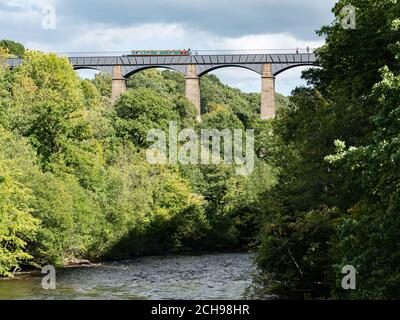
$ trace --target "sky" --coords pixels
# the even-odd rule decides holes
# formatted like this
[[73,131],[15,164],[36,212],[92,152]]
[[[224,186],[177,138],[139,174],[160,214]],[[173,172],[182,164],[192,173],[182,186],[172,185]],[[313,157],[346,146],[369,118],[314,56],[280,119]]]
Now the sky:
[[[10,39],[23,43],[27,48],[49,52],[102,52],[125,51],[145,49],[177,49],[190,48],[194,50],[229,50],[286,49],[284,51],[307,47],[316,48],[323,44],[324,40],[316,35],[315,30],[334,21],[331,10],[336,1],[332,0],[149,0],[142,1],[132,0],[0,0],[0,39]],[[261,81],[258,74],[242,68],[224,68],[213,72],[225,83],[241,89],[246,92],[260,92]],[[300,78],[303,68],[294,68],[277,76],[276,91],[288,95],[298,85],[305,84]],[[84,77],[90,73],[83,73]]]

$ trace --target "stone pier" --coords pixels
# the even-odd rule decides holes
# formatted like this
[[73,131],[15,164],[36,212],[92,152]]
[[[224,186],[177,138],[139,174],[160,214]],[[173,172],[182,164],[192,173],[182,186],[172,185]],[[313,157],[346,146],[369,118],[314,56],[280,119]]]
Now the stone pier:
[[112,101],[115,102],[119,97],[122,94],[127,91],[126,83],[126,79],[123,77],[122,72],[122,67],[121,65],[117,65],[113,67],[112,84]]
[[263,64],[262,69],[262,80],[261,103],[261,119],[265,120],[266,119],[270,119],[275,117],[276,110],[275,91],[275,78],[272,71],[272,64]]
[[200,79],[197,75],[196,70],[196,65],[192,64],[191,65],[187,65],[186,72],[186,95],[187,99],[193,103],[197,111],[197,119],[200,123],[201,121],[201,111],[200,88]]

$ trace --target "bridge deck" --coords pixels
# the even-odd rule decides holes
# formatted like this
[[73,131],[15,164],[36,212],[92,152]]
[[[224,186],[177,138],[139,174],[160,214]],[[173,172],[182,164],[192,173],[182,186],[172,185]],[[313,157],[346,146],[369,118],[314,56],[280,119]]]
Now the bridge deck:
[[[288,69],[299,66],[316,65],[317,63],[316,55],[313,53],[301,53],[297,54],[289,53],[278,53],[276,54],[240,54],[208,55],[172,56],[102,56],[70,57],[68,58],[75,69],[95,69],[112,75],[114,66],[122,66],[123,70],[123,75],[127,77],[134,73],[147,68],[158,67],[168,68],[186,74],[188,65],[196,65],[196,72],[199,77],[213,70],[224,67],[233,66],[245,68],[262,75],[262,65],[267,64],[272,64],[273,74],[276,75]],[[22,63],[22,59],[10,59],[6,61],[12,68]]]

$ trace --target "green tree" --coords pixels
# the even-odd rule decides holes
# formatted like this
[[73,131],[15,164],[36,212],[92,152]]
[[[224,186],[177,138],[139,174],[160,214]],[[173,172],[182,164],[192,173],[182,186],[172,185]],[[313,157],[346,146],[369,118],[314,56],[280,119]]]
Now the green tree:
[[[344,263],[354,265],[358,271],[358,278],[359,290],[351,294],[350,297],[367,299],[379,299],[396,298],[400,296],[400,281],[398,231],[400,227],[399,210],[399,185],[400,177],[398,171],[400,125],[396,115],[399,111],[400,85],[399,68],[394,74],[386,67],[382,69],[383,80],[375,86],[373,96],[376,102],[377,112],[373,119],[375,127],[372,141],[367,145],[345,149],[345,143],[337,141],[338,154],[328,157],[328,161],[347,174],[352,183],[358,185],[362,193],[359,201],[352,206],[341,220],[339,227],[341,260],[340,264]],[[346,296],[340,292],[336,292],[340,296]],[[392,26],[397,28],[398,24]]]
[[[147,133],[152,129],[161,129],[167,132],[171,121],[179,122],[180,125],[194,123],[195,113],[193,105],[179,97],[174,96],[168,97],[164,95],[160,95],[157,91],[143,87],[135,89],[131,89],[119,99],[115,107],[117,118],[115,124],[119,135],[130,139],[137,147],[147,147],[147,141],[146,143]],[[190,117],[181,120],[181,117],[183,110],[189,110]]]
[[11,74],[9,69],[6,64],[6,61],[9,56],[8,50],[0,48],[0,125],[6,125],[6,108],[9,103],[9,100],[11,96],[10,88],[11,84],[10,78]]
[[112,77],[109,75],[102,73],[100,73],[95,75],[95,77],[92,81],[92,82],[96,87],[100,94],[104,97],[110,98],[112,93]]
[[[372,92],[376,83],[380,82],[380,69],[387,66],[396,73],[400,69],[393,50],[398,46],[399,32],[393,28],[399,15],[399,7],[396,1],[343,1],[338,2],[333,10],[337,18],[333,24],[322,28],[319,34],[326,37],[326,44],[318,51],[319,63],[324,68],[306,72],[305,77],[313,88],[300,88],[294,92],[290,107],[281,109],[273,123],[273,132],[268,159],[277,172],[277,183],[265,198],[265,213],[261,237],[262,245],[258,257],[259,265],[263,271],[261,279],[267,292],[295,298],[320,297],[344,296],[340,283],[342,265],[352,263],[364,272],[360,277],[365,286],[356,293],[354,297],[396,297],[399,293],[393,289],[397,282],[398,276],[396,254],[390,254],[388,259],[383,259],[382,254],[398,251],[395,247],[392,228],[384,228],[390,225],[396,228],[398,222],[394,215],[396,209],[374,195],[375,188],[365,189],[365,180],[377,177],[377,172],[357,170],[368,163],[367,156],[357,161],[349,161],[349,166],[359,173],[358,177],[352,175],[338,164],[332,165],[324,159],[335,151],[334,140],[339,139],[356,148],[371,144],[376,136],[376,120],[382,110]],[[349,3],[357,8],[357,29],[346,30],[341,27],[341,9]],[[382,248],[377,243],[378,231],[387,242],[388,251],[381,250],[382,255],[374,255]],[[397,127],[394,123],[387,122],[380,128],[391,133]],[[384,260],[391,266],[385,269],[378,267]],[[382,184],[390,184],[389,177],[382,177]],[[378,137],[385,145],[387,140],[382,135]],[[379,158],[375,167],[384,166]],[[388,277],[379,284],[382,274]],[[389,271],[395,272],[389,277]],[[384,170],[392,171],[386,166]]]
[[[134,74],[128,82],[129,89],[114,106],[109,99],[111,80],[108,76],[98,75],[93,81],[81,80],[75,73],[68,60],[54,55],[27,51],[21,65],[11,70],[4,65],[9,53],[2,49],[0,55],[0,125],[4,127],[0,133],[0,274],[5,275],[23,265],[65,264],[80,258],[99,260],[104,259],[128,258],[136,255],[233,248],[246,248],[254,240],[261,210],[260,199],[274,181],[270,166],[256,159],[255,173],[248,177],[237,176],[233,166],[152,166],[145,159],[146,137],[149,130],[158,128],[168,131],[170,121],[176,121],[181,128],[245,129],[256,125],[257,136],[268,138],[271,130],[269,123],[259,120],[260,94],[245,94],[221,84],[215,76],[203,82],[206,110],[201,124],[197,124],[195,107],[184,97],[185,78],[177,72],[152,70]],[[257,155],[265,159],[266,142],[257,144]]]
[[0,276],[12,276],[10,272],[17,269],[21,263],[31,263],[33,257],[27,249],[27,244],[35,239],[37,231],[39,225],[39,221],[33,217],[32,196],[32,191],[24,182],[23,175],[34,166],[29,157],[33,155],[26,143],[20,141],[0,126],[0,147],[2,151],[0,154]]
[[25,48],[22,44],[15,42],[11,40],[1,40],[0,43],[0,48],[7,49],[10,54],[19,58],[22,58],[25,52]]

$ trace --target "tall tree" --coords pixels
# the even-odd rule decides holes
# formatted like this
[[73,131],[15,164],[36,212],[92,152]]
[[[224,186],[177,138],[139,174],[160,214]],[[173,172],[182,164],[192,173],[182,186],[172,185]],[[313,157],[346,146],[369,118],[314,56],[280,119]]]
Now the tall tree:
[[25,47],[21,44],[11,40],[1,40],[0,43],[0,48],[2,48],[7,49],[10,54],[19,58],[22,58],[25,52]]
[[[357,258],[349,259],[349,243],[342,242],[351,240],[367,244],[356,236],[364,227],[360,224],[353,224],[354,229],[346,229],[346,218],[371,191],[366,189],[344,169],[332,165],[324,159],[335,151],[334,140],[339,139],[354,147],[361,147],[374,141],[376,126],[374,120],[380,111],[372,90],[381,78],[381,69],[386,66],[395,71],[400,69],[393,50],[400,39],[400,33],[392,27],[399,15],[399,7],[396,0],[370,1],[351,1],[343,0],[338,2],[333,10],[336,16],[334,23],[321,29],[319,34],[326,37],[326,45],[317,51],[321,68],[306,72],[305,77],[313,88],[301,88],[295,91],[289,108],[282,109],[273,123],[273,136],[270,147],[270,161],[277,169],[277,184],[265,197],[266,210],[261,238],[262,244],[259,256],[259,265],[264,270],[263,281],[270,291],[284,296],[307,297],[330,297],[333,291],[338,295],[342,293],[339,279],[342,265],[352,261],[358,268]],[[344,6],[350,4],[356,7],[356,29],[344,29],[341,24],[343,17],[341,13]],[[368,275],[375,279],[365,286],[378,282],[378,276],[374,275],[370,261],[363,263],[364,276]],[[374,220],[385,221],[384,217],[375,211]],[[363,165],[361,161],[352,163],[353,169]],[[369,241],[369,250],[380,247]],[[386,123],[386,131],[394,125]],[[385,233],[389,238],[391,233],[389,229]],[[380,296],[376,285],[376,297]],[[390,265],[397,264],[394,258]],[[375,289],[371,285],[369,294]],[[385,204],[376,202],[379,207]]]

